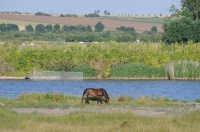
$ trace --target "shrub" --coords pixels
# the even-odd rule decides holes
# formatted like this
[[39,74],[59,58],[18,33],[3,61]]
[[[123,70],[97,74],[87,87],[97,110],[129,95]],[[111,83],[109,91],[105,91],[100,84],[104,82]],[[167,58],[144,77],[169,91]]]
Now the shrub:
[[118,101],[121,102],[130,102],[134,99],[130,96],[127,96],[121,95],[118,97]]

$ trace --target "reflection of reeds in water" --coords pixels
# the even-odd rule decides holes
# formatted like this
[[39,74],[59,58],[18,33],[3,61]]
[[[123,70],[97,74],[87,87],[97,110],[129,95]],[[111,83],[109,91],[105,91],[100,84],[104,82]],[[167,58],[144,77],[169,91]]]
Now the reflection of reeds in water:
[[171,79],[175,78],[188,79],[199,79],[200,75],[200,67],[199,62],[187,60],[182,60],[182,61],[167,63],[165,66],[165,68],[169,75]]

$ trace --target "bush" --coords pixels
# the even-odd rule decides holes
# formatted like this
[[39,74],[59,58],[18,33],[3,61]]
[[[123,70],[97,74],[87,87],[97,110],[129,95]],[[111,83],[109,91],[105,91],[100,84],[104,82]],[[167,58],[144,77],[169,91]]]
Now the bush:
[[118,97],[118,101],[121,102],[130,102],[134,99],[130,96],[127,96],[121,95]]

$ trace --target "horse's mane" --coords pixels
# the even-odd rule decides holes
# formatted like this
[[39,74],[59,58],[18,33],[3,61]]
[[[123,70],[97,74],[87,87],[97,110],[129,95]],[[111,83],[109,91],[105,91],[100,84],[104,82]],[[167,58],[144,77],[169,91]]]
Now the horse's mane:
[[104,88],[100,88],[106,93],[107,98],[109,98],[109,97],[106,90]]

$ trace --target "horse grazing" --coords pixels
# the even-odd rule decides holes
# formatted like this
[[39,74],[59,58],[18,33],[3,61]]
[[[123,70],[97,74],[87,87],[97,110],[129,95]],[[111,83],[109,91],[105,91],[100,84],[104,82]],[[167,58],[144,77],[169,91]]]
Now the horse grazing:
[[105,89],[101,88],[96,88],[98,89],[94,88],[86,88],[83,92],[82,100],[81,101],[81,105],[82,105],[84,98],[84,97],[86,94],[85,103],[89,104],[89,99],[92,98],[93,98],[93,101],[95,97],[97,100],[97,105],[100,101],[101,105],[102,103],[102,98],[104,95],[105,99],[105,100],[103,100],[104,101],[106,102],[105,103],[109,104],[109,97]]

